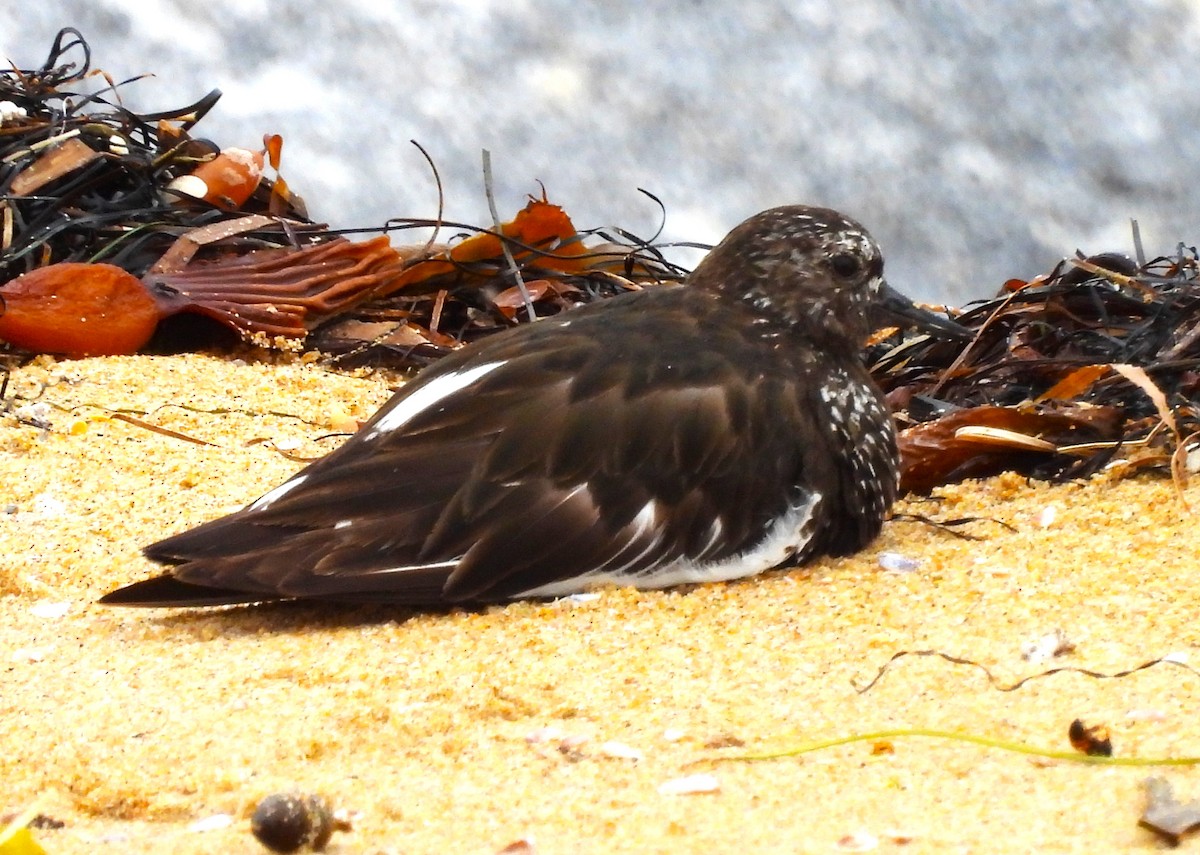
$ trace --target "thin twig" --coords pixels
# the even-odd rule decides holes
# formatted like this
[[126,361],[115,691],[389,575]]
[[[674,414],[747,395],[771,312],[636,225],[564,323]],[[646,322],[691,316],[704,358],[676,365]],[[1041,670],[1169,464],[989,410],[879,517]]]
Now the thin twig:
[[444,190],[440,175],[432,158],[426,150],[417,140],[413,139],[409,142],[415,146],[424,157],[432,172],[436,185],[438,200],[437,214],[433,231],[419,256],[426,256],[435,243],[443,223],[444,207]]
[[482,153],[482,162],[485,192],[496,235],[500,242],[502,251],[506,261],[513,275],[516,286],[523,299],[529,321],[536,321],[537,318],[533,304],[502,229],[494,196],[490,151],[483,148]]
[[448,293],[446,289],[439,289],[435,298],[428,328],[431,333],[438,333],[440,324],[442,313]]
[[986,665],[971,659],[957,656],[935,649],[903,650],[896,653],[880,667],[877,673],[869,682],[860,686],[852,681],[855,691],[861,695],[873,688],[899,659],[907,657],[936,657],[952,664],[970,666],[982,671],[991,686],[998,691],[1006,693],[1016,691],[1029,682],[1062,673],[1073,673],[1096,679],[1120,679],[1159,665],[1168,665],[1180,668],[1200,677],[1200,671],[1183,662],[1169,656],[1157,658],[1115,673],[1100,672],[1076,666],[1062,666],[1028,675],[1010,684],[1003,684]]
[[111,413],[109,417],[162,435],[178,439],[199,445],[217,447],[214,443],[176,431],[150,423],[122,413]]

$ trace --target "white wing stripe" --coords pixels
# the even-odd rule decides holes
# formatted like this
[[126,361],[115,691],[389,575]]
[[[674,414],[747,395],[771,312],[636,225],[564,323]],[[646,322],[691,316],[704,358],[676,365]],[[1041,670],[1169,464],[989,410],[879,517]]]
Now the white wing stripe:
[[392,574],[400,574],[408,572],[450,569],[456,567],[460,560],[456,558],[452,560],[425,564],[405,565],[378,568],[363,572],[361,576],[374,576]]
[[267,492],[250,504],[248,509],[261,511],[267,509],[279,499],[300,486],[307,480],[307,475],[300,474]]
[[364,436],[364,440],[371,440],[402,427],[418,415],[434,406],[439,402],[465,388],[477,380],[505,364],[503,360],[483,364],[465,371],[450,373],[437,378],[398,402],[397,405],[376,422]]

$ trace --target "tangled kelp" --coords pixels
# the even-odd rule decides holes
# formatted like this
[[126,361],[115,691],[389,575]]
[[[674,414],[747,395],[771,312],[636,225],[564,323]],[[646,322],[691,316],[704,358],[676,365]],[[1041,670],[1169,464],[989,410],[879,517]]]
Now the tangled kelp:
[[1068,478],[1092,474],[1119,455],[1131,466],[1171,463],[1181,478],[1189,467],[1179,458],[1193,452],[1195,431],[1200,427],[1200,286],[1196,248],[1179,247],[1176,255],[1140,263],[1116,254],[1070,259],[1032,282],[1010,281],[997,297],[969,307],[955,318],[977,334],[966,348],[924,337],[905,341],[895,336],[870,348],[871,367],[900,420],[905,489],[922,491],[943,482],[1013,469],[1044,478]]

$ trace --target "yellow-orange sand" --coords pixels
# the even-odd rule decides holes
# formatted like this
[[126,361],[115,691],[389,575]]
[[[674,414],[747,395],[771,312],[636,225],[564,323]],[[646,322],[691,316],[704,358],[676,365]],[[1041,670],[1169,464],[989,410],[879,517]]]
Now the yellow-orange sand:
[[[1113,673],[1173,653],[1199,664],[1198,529],[1168,481],[1158,475],[1048,488],[1011,475],[941,490],[937,502],[909,502],[898,508],[940,518],[990,517],[961,529],[979,540],[959,540],[921,523],[893,522],[862,555],[739,583],[668,592],[605,591],[588,602],[520,603],[475,613],[417,614],[390,609],[291,605],[198,612],[117,610],[91,604],[102,592],[154,573],[139,546],[241,506],[299,467],[276,449],[311,457],[334,446],[327,434],[371,413],[390,394],[383,378],[341,376],[291,357],[273,364],[189,355],[37,362],[13,373],[9,404],[44,402],[51,431],[0,418],[0,813],[39,803],[64,828],[35,832],[49,853],[254,853],[248,818],[259,798],[284,789],[323,793],[355,815],[353,832],[334,836],[335,853],[491,853],[526,837],[540,853],[827,852],[874,846],[879,852],[1088,852],[1157,849],[1153,835],[1137,827],[1146,776],[1165,775],[1181,797],[1200,799],[1200,773],[1194,767],[1114,768],[1045,760],[959,742],[911,738],[830,748],[798,758],[755,763],[705,761],[888,728],[939,728],[1065,751],[1070,721],[1106,724],[1119,757],[1200,757],[1200,676],[1168,664],[1113,681],[1061,674],[1001,693],[978,670],[931,658],[904,658],[866,695],[854,691],[897,651],[933,648],[986,663],[1003,682],[1063,664]],[[1075,652],[1040,664],[1022,659],[1023,646],[1057,630],[1075,644]],[[661,785],[696,773],[715,776],[716,792],[671,795]],[[117,411],[213,444],[200,446],[112,418]],[[912,573],[881,569],[881,551],[919,561]],[[1200,507],[1200,487],[1185,494]]]

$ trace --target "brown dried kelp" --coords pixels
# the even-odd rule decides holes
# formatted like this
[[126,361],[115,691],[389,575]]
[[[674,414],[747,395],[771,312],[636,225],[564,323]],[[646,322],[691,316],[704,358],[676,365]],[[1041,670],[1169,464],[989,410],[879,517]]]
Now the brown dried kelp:
[[[0,130],[0,208],[3,218],[3,242],[0,246],[0,282],[52,262],[106,260],[140,276],[186,231],[231,216],[220,205],[168,192],[169,185],[218,153],[216,145],[189,137],[188,132],[216,103],[222,93],[215,89],[195,103],[173,110],[137,115],[120,103],[118,89],[132,80],[114,84],[103,72],[91,70],[91,50],[78,31],[68,27],[58,34],[41,68],[0,70],[0,99],[13,105]],[[241,209],[243,213],[271,213],[272,181],[263,180]],[[255,233],[255,243],[289,244],[290,238],[278,226],[269,233]],[[285,210],[277,212],[301,224],[308,221],[298,200],[289,199]],[[96,76],[108,78],[109,86],[90,93],[74,90]]]
[[[551,316],[575,304],[592,302],[642,287],[681,280],[688,271],[666,260],[659,247],[620,228],[577,230],[562,208],[533,196],[513,220],[494,230],[476,229],[476,234],[450,244],[429,244],[406,264],[405,272],[377,296],[318,329],[309,337],[309,346],[335,356],[338,364],[349,366],[366,364],[405,367],[425,365],[462,345],[529,319],[528,299],[536,317]],[[407,221],[406,225],[432,226],[431,221]],[[512,266],[504,256],[504,246],[508,246]]]

